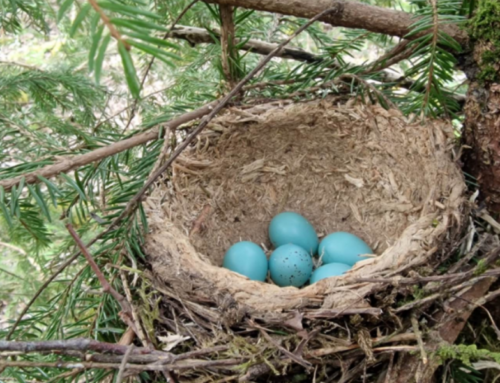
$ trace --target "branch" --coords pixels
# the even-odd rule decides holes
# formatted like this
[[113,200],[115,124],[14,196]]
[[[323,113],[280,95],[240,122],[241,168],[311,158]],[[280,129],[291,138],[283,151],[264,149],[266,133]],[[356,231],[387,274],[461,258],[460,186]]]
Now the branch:
[[[40,175],[46,178],[51,178],[61,173],[66,173],[72,170],[113,155],[158,138],[159,133],[159,129],[155,129],[150,131],[142,133],[126,139],[81,155],[73,156],[75,157],[67,156],[64,160],[29,173],[16,177],[0,181],[0,185],[6,191],[10,191],[11,188],[19,184],[22,178],[25,178],[26,184],[38,183],[41,180],[37,177]],[[175,128],[188,122],[200,118],[209,113],[218,102],[214,101],[195,110],[182,115],[170,121],[162,124]]]
[[345,315],[355,315],[364,314],[377,316],[382,314],[384,312],[379,308],[373,308],[355,308],[333,309],[325,309],[309,311],[305,313],[304,317],[309,319],[324,318],[334,318]]
[[[379,64],[383,63],[385,68],[405,59],[413,51],[410,49],[398,53],[394,57],[387,55],[378,60],[371,67],[366,73],[367,74],[380,70],[379,75],[381,76],[380,81],[386,83],[393,83],[397,86],[410,90],[420,92],[426,91],[424,87],[420,89],[414,89],[415,81],[395,74],[391,71],[387,70],[375,69]],[[208,33],[205,29],[185,26],[178,26],[171,31],[169,37],[188,41],[191,44],[214,44],[214,37],[221,38],[221,33],[218,29],[214,29],[215,36]],[[286,59],[291,59],[303,62],[312,63],[317,63],[322,62],[324,58],[309,52],[296,48],[285,47],[275,56]],[[242,39],[235,39],[235,44],[239,44],[239,49],[257,54],[266,55],[276,48],[277,44],[267,42],[255,39],[245,40],[245,43],[241,45]],[[465,95],[456,94],[452,96],[459,104],[465,104]],[[339,69],[340,67],[334,64],[332,69]],[[400,46],[405,47],[404,43]]]
[[134,332],[138,335],[138,330],[133,320],[132,313],[132,308],[126,299],[111,286],[91,255],[71,224],[66,224],[67,229],[80,249],[81,252],[84,256],[97,277],[102,286],[105,293],[109,293],[120,305],[122,311],[120,316],[125,323],[134,330]]
[[[219,29],[214,29],[215,37],[209,34],[206,29],[187,26],[176,26],[169,35],[169,37],[188,41],[191,45],[200,44],[213,44],[214,40],[213,37],[221,38],[221,33]],[[317,62],[322,61],[322,58],[311,53],[297,48],[285,47],[275,56],[278,57],[292,59],[307,62]],[[277,47],[277,44],[267,42],[255,39],[248,39],[240,48],[241,50],[248,51],[263,55],[267,55]],[[235,39],[235,45],[242,43],[241,39]]]
[[[166,369],[177,370],[188,370],[204,368],[230,366],[234,366],[241,363],[243,359],[227,359],[225,360],[186,360],[171,364],[158,364],[154,363],[148,364],[126,364],[124,368],[128,370],[147,371],[165,371]],[[94,368],[101,369],[112,369],[119,370],[121,367],[121,363],[80,362],[76,361],[68,362],[42,362],[20,361],[4,361],[0,360],[0,369],[8,367],[35,368],[82,369],[90,369]]]
[[[317,0],[301,1],[279,0],[207,0],[207,2],[222,5],[228,5],[306,18],[310,18],[329,8],[335,8],[336,12],[323,15],[320,20],[332,25],[341,27],[365,29],[369,31],[403,38],[410,32],[412,24],[416,22],[413,14],[370,5],[354,1],[332,0]],[[466,44],[468,40],[467,33],[460,29],[457,25],[441,23],[440,30],[456,40],[462,45]],[[411,35],[411,39],[415,39],[428,32],[423,30],[422,34]]]
[[[130,346],[97,341],[96,340],[81,338],[75,338],[77,339],[46,341],[8,341],[0,340],[0,352],[11,351],[26,353],[57,351],[83,351],[81,352],[92,351],[102,353],[110,353],[116,355],[125,355]],[[150,350],[145,348],[135,347],[133,351],[133,355],[158,354],[159,352]],[[160,352],[163,355],[171,355],[164,352]]]

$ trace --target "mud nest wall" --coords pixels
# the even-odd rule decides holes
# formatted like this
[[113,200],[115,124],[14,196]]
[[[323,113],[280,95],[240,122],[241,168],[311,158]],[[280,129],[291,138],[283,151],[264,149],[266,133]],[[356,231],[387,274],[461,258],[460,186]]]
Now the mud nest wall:
[[[451,158],[453,132],[449,123],[442,121],[427,122],[411,121],[394,110],[387,111],[379,106],[357,105],[353,102],[337,106],[332,99],[283,106],[271,105],[231,110],[214,121],[192,146],[175,163],[171,172],[145,202],[151,230],[145,247],[154,272],[181,296],[200,302],[212,302],[218,305],[229,303],[249,312],[276,311],[308,307],[367,307],[365,297],[376,289],[376,284],[359,281],[363,278],[396,275],[403,270],[425,263],[438,249],[450,226],[460,223],[464,184],[461,173]],[[271,249],[267,231],[271,217],[282,211],[295,211],[305,216],[322,236],[334,231],[349,231],[363,238],[378,256],[359,263],[343,277],[331,278],[301,289],[291,287],[281,288],[269,283],[256,282],[220,267],[225,252],[232,243],[247,239]]]

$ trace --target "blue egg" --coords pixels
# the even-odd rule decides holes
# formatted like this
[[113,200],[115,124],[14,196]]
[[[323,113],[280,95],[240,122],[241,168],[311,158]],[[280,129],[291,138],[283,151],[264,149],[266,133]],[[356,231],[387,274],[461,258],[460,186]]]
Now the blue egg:
[[263,250],[255,243],[247,241],[242,241],[231,246],[224,256],[223,267],[248,277],[249,279],[259,281],[265,281],[268,270],[268,260]]
[[343,274],[351,268],[351,266],[345,264],[339,263],[330,263],[322,266],[316,269],[312,274],[310,281],[311,284],[315,283],[323,279],[336,276],[339,276]]
[[314,255],[317,251],[319,242],[318,237],[312,225],[302,216],[293,212],[283,212],[273,218],[269,226],[269,236],[272,243],[275,248],[287,244],[293,244],[301,247],[306,250],[309,254]]
[[302,247],[292,244],[285,244],[285,245],[278,247],[271,255],[269,262],[270,274],[273,281],[280,287],[289,286],[299,287],[306,283],[311,275],[313,267],[312,258]]
[[361,260],[368,258],[360,256],[360,254],[371,254],[373,253],[369,246],[362,240],[358,237],[350,233],[344,232],[335,232],[325,237],[321,242],[319,246],[318,255],[322,257],[322,261],[324,264],[335,263],[341,263],[351,266]]

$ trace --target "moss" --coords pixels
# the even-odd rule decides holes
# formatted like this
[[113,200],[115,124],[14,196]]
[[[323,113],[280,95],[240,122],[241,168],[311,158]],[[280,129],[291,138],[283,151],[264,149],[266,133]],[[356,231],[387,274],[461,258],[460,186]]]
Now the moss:
[[[498,77],[499,77],[496,68],[489,64],[488,65],[482,65],[481,71],[478,75],[477,78],[483,83],[492,82],[496,82]],[[484,60],[483,63],[484,64]]]
[[478,263],[475,270],[474,271],[474,275],[477,276],[478,276],[484,273],[487,269],[487,265],[485,261],[486,260],[481,259]]
[[449,345],[443,346],[437,350],[436,355],[443,361],[451,359],[459,360],[466,365],[470,365],[472,360],[493,360],[498,363],[500,363],[500,353],[494,352],[484,349],[478,349],[476,345],[468,345],[461,344],[457,345]]
[[500,61],[500,2],[497,0],[480,0],[474,15],[467,24],[467,28],[469,35],[474,43],[479,42],[487,48],[481,55],[480,72],[478,75],[478,79],[483,82],[497,82],[500,78],[499,71],[496,67]]

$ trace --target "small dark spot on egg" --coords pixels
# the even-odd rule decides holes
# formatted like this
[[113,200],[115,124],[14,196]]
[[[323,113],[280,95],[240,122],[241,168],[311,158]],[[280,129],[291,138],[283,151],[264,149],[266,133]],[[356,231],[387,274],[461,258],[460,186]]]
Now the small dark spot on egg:
[[234,219],[234,222],[241,222],[239,218],[239,217],[236,216]]

